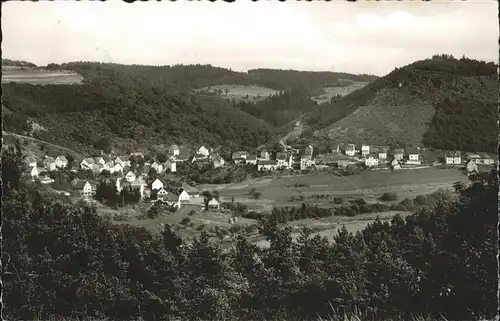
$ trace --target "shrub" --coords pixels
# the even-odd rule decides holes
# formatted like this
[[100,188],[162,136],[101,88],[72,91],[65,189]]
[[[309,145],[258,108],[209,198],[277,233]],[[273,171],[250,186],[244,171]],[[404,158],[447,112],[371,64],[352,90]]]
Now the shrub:
[[397,200],[397,194],[394,192],[386,192],[388,193],[384,193],[379,199],[382,201],[393,201]]
[[342,197],[334,197],[333,199],[333,203],[336,204],[342,204],[344,200],[343,199]]
[[187,218],[182,219],[180,223],[182,225],[186,225],[191,222],[191,219],[189,217],[185,217]]

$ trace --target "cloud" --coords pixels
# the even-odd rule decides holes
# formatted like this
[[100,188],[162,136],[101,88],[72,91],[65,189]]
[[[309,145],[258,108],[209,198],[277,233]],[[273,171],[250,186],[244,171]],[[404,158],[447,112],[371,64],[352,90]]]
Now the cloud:
[[426,3],[394,2],[375,3],[361,2],[261,2],[221,2],[139,2],[132,5],[120,2],[8,2],[3,5],[4,13],[2,21],[3,37],[2,49],[5,57],[28,60],[42,65],[52,62],[58,63],[77,60],[108,61],[130,64],[146,64],[209,63],[238,70],[254,68],[276,68],[343,71],[350,72],[384,74],[399,66],[440,53],[464,54],[479,59],[498,60],[498,37],[497,6],[495,2],[430,2]]

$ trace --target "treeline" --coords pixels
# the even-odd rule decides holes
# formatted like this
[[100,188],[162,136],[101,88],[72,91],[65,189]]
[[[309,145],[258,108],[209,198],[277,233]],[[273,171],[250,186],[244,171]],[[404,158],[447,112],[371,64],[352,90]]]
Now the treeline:
[[36,64],[27,61],[19,60],[14,60],[3,58],[2,59],[2,66],[9,66],[28,67],[37,67]]
[[310,99],[310,94],[305,88],[297,87],[298,88],[287,91],[283,91],[277,94],[272,95],[258,102],[247,102],[243,101],[236,105],[239,108],[247,113],[256,117],[262,119],[276,127],[280,127],[289,123],[298,118],[303,114],[312,110],[317,104],[316,102]]
[[39,138],[67,147],[90,151],[94,150],[94,146],[102,137],[112,137],[112,144],[119,149],[133,149],[139,146],[145,147],[160,143],[170,142],[180,144],[204,144],[212,146],[226,145],[230,148],[253,148],[271,139],[274,135],[272,127],[260,120],[232,107],[230,103],[216,97],[211,97],[172,93],[161,84],[152,83],[149,79],[132,78],[112,70],[101,70],[101,76],[91,79],[89,83],[80,86],[66,85],[53,85],[39,86],[27,84],[3,84],[3,102],[11,113],[4,123],[6,130],[18,132],[24,128],[18,122],[22,117],[29,116],[49,130],[45,133],[39,133]]
[[497,313],[497,210],[498,185],[496,172],[477,176],[471,186],[458,188],[461,200],[430,210],[424,210],[405,219],[396,216],[390,224],[376,221],[354,236],[343,229],[336,235],[333,244],[318,236],[312,238],[307,230],[294,242],[289,228],[275,226],[268,231],[269,249],[260,249],[241,236],[232,249],[225,251],[218,245],[209,241],[206,233],[187,245],[167,225],[160,236],[153,236],[145,230],[124,225],[116,226],[102,220],[93,208],[81,207],[46,201],[36,193],[27,193],[17,176],[18,153],[12,147],[2,157],[3,213],[2,263],[4,318],[11,319],[89,318],[120,320],[128,319],[161,320],[181,319],[196,320],[256,320],[285,318],[312,319],[329,317],[333,308],[339,315],[357,309],[369,319],[397,316],[408,319],[413,315],[443,316],[449,320],[490,319]]

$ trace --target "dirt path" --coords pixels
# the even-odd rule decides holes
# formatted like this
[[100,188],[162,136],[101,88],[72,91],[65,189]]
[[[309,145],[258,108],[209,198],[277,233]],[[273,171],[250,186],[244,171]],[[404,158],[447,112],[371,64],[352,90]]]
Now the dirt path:
[[74,155],[79,156],[77,157],[82,158],[84,157],[80,154],[68,148],[45,141],[44,141],[31,137],[17,134],[4,131],[2,131],[2,135],[15,137],[16,138],[28,140],[42,144],[48,145],[53,147],[67,152]]

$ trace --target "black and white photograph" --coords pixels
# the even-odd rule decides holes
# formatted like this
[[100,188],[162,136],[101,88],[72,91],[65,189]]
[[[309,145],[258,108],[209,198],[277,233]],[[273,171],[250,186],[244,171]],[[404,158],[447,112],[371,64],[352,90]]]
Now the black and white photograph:
[[1,279],[2,320],[77,321],[498,321],[499,295],[498,243],[499,193],[498,185],[499,95],[499,3],[493,0],[373,1],[110,1],[6,1],[1,3],[2,171]]

